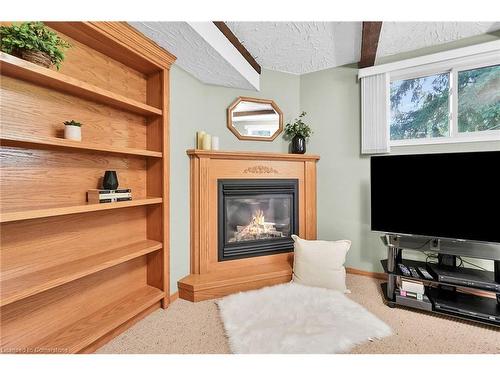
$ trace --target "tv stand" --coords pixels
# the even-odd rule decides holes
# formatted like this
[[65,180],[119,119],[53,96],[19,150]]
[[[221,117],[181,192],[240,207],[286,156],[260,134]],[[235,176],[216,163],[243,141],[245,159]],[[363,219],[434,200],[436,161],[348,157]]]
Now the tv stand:
[[[385,303],[390,307],[403,306],[449,316],[500,327],[500,247],[495,245],[465,243],[461,241],[451,241],[437,240],[421,237],[408,237],[396,235],[384,235],[382,240],[389,250],[387,259],[380,261],[387,275],[387,282],[381,285]],[[410,281],[419,281],[425,285],[425,296],[424,301],[413,300],[402,297],[397,289],[401,278]],[[494,260],[494,272],[465,269],[456,266],[456,259],[460,256],[465,256],[471,258]],[[432,265],[424,261],[409,260],[403,257],[403,250],[427,251],[439,254],[439,262]],[[422,277],[404,276],[397,264],[403,264],[408,267],[423,267],[433,276],[432,280]],[[474,245],[474,252],[469,251]]]

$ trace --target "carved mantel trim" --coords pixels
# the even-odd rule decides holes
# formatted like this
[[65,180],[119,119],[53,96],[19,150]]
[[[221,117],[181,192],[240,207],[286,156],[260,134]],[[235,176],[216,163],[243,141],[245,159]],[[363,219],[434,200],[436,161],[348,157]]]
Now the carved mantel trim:
[[243,170],[243,173],[246,174],[250,173],[255,174],[278,174],[279,172],[275,169],[274,168],[262,165],[258,165],[250,167],[249,167]]

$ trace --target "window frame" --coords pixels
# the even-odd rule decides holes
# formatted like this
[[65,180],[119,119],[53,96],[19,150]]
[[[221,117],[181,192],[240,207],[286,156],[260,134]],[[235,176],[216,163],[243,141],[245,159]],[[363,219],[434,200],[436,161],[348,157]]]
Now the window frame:
[[[460,133],[458,130],[458,72],[463,71],[482,68],[495,65],[500,65],[500,56],[496,53],[484,53],[484,54],[469,56],[417,66],[390,72],[388,72],[389,77],[388,81],[389,86],[393,81],[413,79],[444,73],[449,73],[450,90],[449,97],[449,133],[447,137],[425,138],[420,138],[397,140],[390,139],[391,116],[388,116],[387,123],[387,129],[389,136],[389,143],[390,147],[455,143],[470,142],[493,141],[500,141],[500,129],[494,130],[488,130],[477,132],[464,132]],[[390,90],[388,90],[387,109],[390,114]]]

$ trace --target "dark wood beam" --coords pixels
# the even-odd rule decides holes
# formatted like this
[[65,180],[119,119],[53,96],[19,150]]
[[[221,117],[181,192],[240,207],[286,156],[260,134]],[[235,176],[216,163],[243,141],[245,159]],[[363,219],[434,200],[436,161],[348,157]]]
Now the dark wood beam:
[[248,51],[241,43],[238,39],[224,22],[220,21],[212,21],[215,25],[233,45],[247,61],[257,72],[259,74],[261,74],[261,68],[260,66],[253,57]]
[[361,57],[357,67],[362,68],[368,67],[374,65],[377,51],[378,45],[382,24],[382,22],[362,22],[362,34]]

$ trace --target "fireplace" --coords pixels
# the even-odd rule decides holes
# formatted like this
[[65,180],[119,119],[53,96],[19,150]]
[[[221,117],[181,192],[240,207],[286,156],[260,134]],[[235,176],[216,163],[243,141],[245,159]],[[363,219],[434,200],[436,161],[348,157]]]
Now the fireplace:
[[290,234],[295,233],[304,239],[316,240],[316,164],[319,159],[318,155],[272,153],[189,150],[190,166],[190,274],[178,281],[179,297],[193,302],[222,297],[236,292],[260,288],[290,281],[292,277],[293,245]]
[[293,250],[293,241],[290,235],[299,233],[298,212],[298,179],[218,179],[218,260],[222,261],[245,258],[289,252]]

